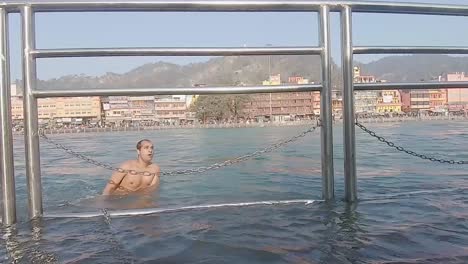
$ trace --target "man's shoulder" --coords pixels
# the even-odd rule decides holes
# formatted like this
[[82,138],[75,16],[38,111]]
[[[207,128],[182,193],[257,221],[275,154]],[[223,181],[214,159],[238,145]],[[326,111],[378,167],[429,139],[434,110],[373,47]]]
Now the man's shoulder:
[[149,166],[152,170],[157,171],[161,170],[160,169],[159,165],[155,163],[153,163]]
[[120,166],[124,169],[129,169],[135,167],[136,163],[136,161],[134,160],[128,160],[123,162],[122,162]]

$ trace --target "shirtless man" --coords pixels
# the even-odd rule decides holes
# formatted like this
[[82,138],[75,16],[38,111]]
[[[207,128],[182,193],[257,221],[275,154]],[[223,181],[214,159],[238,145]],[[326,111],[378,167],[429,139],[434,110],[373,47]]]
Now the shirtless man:
[[138,155],[136,160],[129,160],[122,163],[120,167],[124,171],[118,171],[114,172],[103,191],[103,195],[123,195],[131,193],[140,192],[146,193],[154,190],[159,186],[160,169],[158,165],[152,163],[153,153],[153,145],[151,141],[147,139],[140,140],[136,146]]

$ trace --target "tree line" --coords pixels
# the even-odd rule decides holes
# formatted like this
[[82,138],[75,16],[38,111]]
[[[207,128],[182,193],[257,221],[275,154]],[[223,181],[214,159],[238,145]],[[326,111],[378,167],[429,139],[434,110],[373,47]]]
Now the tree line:
[[248,115],[247,110],[246,104],[251,102],[252,98],[250,95],[200,95],[195,101],[192,105],[190,110],[196,113],[196,118],[203,121],[204,123],[210,120],[215,120],[219,122],[231,120],[237,122],[239,118],[244,118]]

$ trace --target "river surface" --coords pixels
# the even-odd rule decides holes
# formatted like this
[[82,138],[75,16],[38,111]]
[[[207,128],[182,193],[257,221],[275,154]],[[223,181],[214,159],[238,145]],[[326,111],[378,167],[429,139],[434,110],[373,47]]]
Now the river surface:
[[[111,172],[79,160],[41,140],[41,162],[44,208],[46,215],[76,212],[99,212],[102,207],[112,210],[131,208],[156,207],[161,209],[159,213],[143,216],[113,217],[108,222],[104,216],[85,218],[47,218],[27,222],[27,190],[24,167],[24,140],[20,137],[14,139],[16,184],[19,223],[13,228],[1,228],[2,242],[0,257],[4,263],[458,263],[468,263],[468,165],[442,164],[419,159],[397,151],[356,128],[357,165],[359,202],[351,205],[341,201],[344,195],[342,125],[334,126],[335,202],[321,202],[320,131],[316,131],[271,153],[228,167],[197,174],[161,177],[161,186],[149,201],[135,196],[103,202],[99,196]],[[122,160],[136,158],[135,143],[146,137],[155,143],[155,161],[166,171],[194,168],[222,161],[264,148],[307,130],[306,126],[223,129],[183,129],[129,132],[71,134],[50,136],[53,140],[98,161],[118,165]],[[468,121],[428,121],[428,122],[368,124],[369,128],[402,146],[419,153],[447,159],[468,160]]]

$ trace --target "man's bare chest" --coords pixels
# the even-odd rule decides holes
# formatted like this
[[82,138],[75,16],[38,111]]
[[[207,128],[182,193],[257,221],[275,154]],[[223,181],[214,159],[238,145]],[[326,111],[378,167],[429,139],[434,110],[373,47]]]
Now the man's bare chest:
[[147,176],[139,174],[133,175],[135,174],[127,174],[123,180],[122,183],[125,185],[135,187],[150,185],[153,180],[155,176],[151,175],[152,176]]

